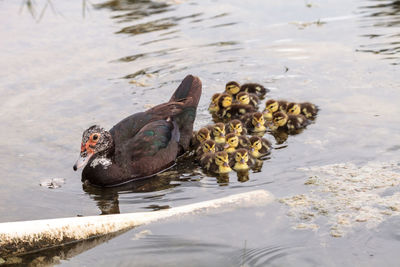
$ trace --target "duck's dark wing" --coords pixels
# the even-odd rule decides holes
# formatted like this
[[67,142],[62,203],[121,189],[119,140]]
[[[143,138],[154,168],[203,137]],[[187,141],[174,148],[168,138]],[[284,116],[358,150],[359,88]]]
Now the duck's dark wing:
[[148,176],[156,173],[174,164],[176,158],[178,154],[179,147],[178,143],[180,138],[179,128],[176,122],[169,119],[166,120],[160,120],[152,122],[143,127],[132,139],[125,143],[120,147],[116,147],[116,152],[122,157],[120,158],[116,155],[115,161],[118,163],[119,161],[133,173],[138,177]]

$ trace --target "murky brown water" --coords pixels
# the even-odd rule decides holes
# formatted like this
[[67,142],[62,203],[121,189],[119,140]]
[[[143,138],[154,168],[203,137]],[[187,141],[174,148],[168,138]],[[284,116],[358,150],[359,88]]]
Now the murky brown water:
[[[362,165],[370,161],[399,161],[400,140],[399,37],[400,8],[396,1],[258,1],[115,1],[105,2],[35,1],[31,6],[29,1],[0,1],[0,93],[2,101],[0,108],[0,177],[0,222],[8,221],[143,211],[178,206],[260,188],[270,191],[278,198],[307,193],[310,189],[304,184],[308,177],[300,168],[346,162]],[[165,175],[118,189],[98,189],[82,186],[79,173],[73,172],[72,166],[78,155],[82,131],[95,123],[110,128],[122,118],[168,99],[183,77],[190,73],[199,76],[203,83],[203,95],[199,105],[196,129],[212,120],[206,109],[213,93],[221,91],[226,81],[231,80],[260,82],[272,89],[271,97],[315,102],[321,109],[317,120],[302,133],[289,138],[282,149],[275,149],[259,173],[251,173],[248,181],[241,183],[233,172],[228,183],[204,175],[196,165],[184,161]],[[298,220],[287,215],[289,207],[277,202],[269,206],[201,217],[186,218],[137,228],[81,254],[71,253],[61,263],[66,265],[141,266],[278,266],[397,265],[399,245],[399,217],[392,216],[372,229],[358,223],[345,237],[335,238],[329,234],[328,218],[322,217],[317,220],[318,230],[298,230],[291,228]],[[50,178],[63,178],[66,182],[60,188],[50,189],[40,186],[41,181]]]

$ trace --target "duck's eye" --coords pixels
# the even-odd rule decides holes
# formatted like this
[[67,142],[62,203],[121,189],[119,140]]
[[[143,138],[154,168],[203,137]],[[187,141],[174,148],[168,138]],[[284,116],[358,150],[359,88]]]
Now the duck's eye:
[[97,134],[93,134],[92,136],[92,140],[95,141],[97,141],[99,139],[99,135]]

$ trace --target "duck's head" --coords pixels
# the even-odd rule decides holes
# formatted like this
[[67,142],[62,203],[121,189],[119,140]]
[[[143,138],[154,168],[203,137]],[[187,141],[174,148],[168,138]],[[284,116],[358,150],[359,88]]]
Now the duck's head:
[[225,92],[231,95],[235,95],[240,92],[240,87],[239,83],[238,83],[234,81],[231,81],[227,83],[225,87]]
[[241,135],[243,131],[243,126],[240,120],[236,119],[235,119],[229,122],[229,128],[230,132],[235,134],[237,136]]
[[259,151],[262,147],[262,141],[260,137],[258,136],[251,136],[249,140],[250,142],[250,151],[253,152]]
[[210,140],[210,133],[208,129],[203,127],[204,128],[202,128],[198,131],[196,135],[196,139],[201,143],[207,140]]
[[248,151],[246,149],[242,148],[241,149],[237,149],[235,155],[235,161],[240,164],[245,164],[247,163],[249,159],[248,155]]
[[231,134],[226,135],[226,143],[224,147],[226,151],[230,153],[233,152],[234,152],[235,148],[239,145],[239,138],[233,133],[229,133]]
[[288,115],[283,112],[275,112],[273,116],[273,123],[275,127],[278,127],[286,125],[288,119]]
[[212,140],[205,140],[207,141],[203,142],[201,146],[202,148],[203,153],[206,153],[211,152],[215,153],[216,149],[215,148],[215,142]]
[[218,106],[221,108],[226,108],[232,105],[232,100],[233,102],[232,96],[228,94],[222,94],[219,98],[218,102]]
[[212,132],[215,137],[224,138],[225,138],[225,125],[222,123],[217,123],[213,126],[212,131]]
[[99,153],[106,153],[109,149],[113,147],[113,139],[110,133],[99,126],[95,125],[89,128],[83,132],[81,147],[80,157],[74,165],[73,168],[75,171],[80,168],[86,165],[86,164],[93,155]]
[[255,112],[252,116],[252,124],[254,127],[254,131],[265,131],[266,129],[264,125],[265,123],[264,117],[262,113],[260,112]]
[[295,103],[289,103],[287,107],[287,110],[288,114],[297,115],[301,113],[301,109],[299,104]]
[[250,102],[250,97],[248,93],[246,92],[241,92],[236,95],[236,99],[238,100],[240,104],[244,104],[248,105]]
[[274,113],[274,112],[278,111],[279,107],[279,105],[278,101],[277,101],[273,99],[270,99],[266,101],[266,109],[270,110],[269,111],[269,112]]
[[228,153],[224,151],[220,151],[215,154],[215,163],[219,168],[219,173],[227,173],[231,171],[231,169],[229,165],[229,160]]

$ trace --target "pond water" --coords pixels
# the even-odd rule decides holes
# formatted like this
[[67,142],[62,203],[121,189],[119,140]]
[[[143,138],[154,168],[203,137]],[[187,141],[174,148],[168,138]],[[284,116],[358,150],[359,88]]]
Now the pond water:
[[[355,1],[303,1],[235,1],[220,0],[122,1],[4,1],[0,2],[0,93],[1,97],[0,114],[0,222],[147,211],[178,206],[256,189],[267,189],[278,199],[310,193],[310,187],[306,182],[311,175],[304,168],[349,162],[361,167],[372,162],[396,165],[400,159],[400,77],[398,67],[400,63],[400,7],[398,1],[359,0]],[[212,94],[223,90],[225,83],[230,80],[259,82],[270,88],[269,97],[312,102],[321,107],[316,121],[299,135],[291,136],[282,144],[277,144],[260,172],[250,174],[248,181],[240,181],[233,172],[228,182],[204,175],[199,167],[190,162],[182,162],[164,175],[120,188],[98,189],[82,185],[79,173],[71,169],[79,154],[82,131],[95,123],[109,128],[126,116],[167,100],[187,73],[199,76],[203,84],[203,93],[199,105],[195,129],[212,121],[207,109]],[[330,216],[320,216],[313,221],[315,228],[298,229],[297,225],[305,220],[291,214],[289,205],[277,201],[268,206],[165,221],[134,229],[97,246],[90,244],[82,252],[68,253],[62,250],[52,251],[62,259],[58,263],[69,266],[224,266],[348,266],[397,265],[399,261],[400,216],[388,216],[372,227],[359,220],[339,237],[331,235]],[[63,178],[61,187],[52,189],[40,185],[45,179]],[[393,183],[383,194],[400,192],[398,183]]]

